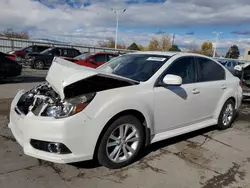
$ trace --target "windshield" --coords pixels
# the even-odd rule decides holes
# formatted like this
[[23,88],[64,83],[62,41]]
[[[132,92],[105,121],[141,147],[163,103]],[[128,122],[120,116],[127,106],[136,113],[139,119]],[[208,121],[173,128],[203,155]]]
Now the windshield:
[[83,60],[87,58],[93,54],[90,53],[86,53],[82,54],[78,56],[77,56],[73,59],[79,60]]
[[41,54],[48,54],[52,49],[53,48],[49,48],[45,50],[41,52],[39,53]]
[[170,56],[153,55],[145,54],[128,54],[120,56],[119,56],[111,60],[102,66],[96,69],[103,72],[107,72],[113,74],[131,79],[138,81],[146,81],[153,76],[156,72],[170,57]]

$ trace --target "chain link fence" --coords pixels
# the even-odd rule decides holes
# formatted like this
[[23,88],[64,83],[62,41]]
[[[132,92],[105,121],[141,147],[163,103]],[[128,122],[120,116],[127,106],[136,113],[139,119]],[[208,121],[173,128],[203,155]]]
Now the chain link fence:
[[6,53],[14,50],[18,50],[28,46],[35,45],[42,45],[54,47],[72,47],[77,49],[81,52],[83,53],[86,52],[102,52],[104,51],[109,52],[124,53],[133,52],[132,50],[118,49],[109,48],[105,48],[90,46],[79,45],[69,44],[60,43],[48,42],[43,42],[34,40],[16,39],[4,38],[0,37],[0,51]]

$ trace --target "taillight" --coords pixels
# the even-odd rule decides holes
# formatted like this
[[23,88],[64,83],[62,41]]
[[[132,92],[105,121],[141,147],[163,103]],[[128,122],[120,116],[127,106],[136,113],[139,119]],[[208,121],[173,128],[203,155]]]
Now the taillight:
[[240,87],[242,87],[242,80],[240,80],[239,83]]
[[6,57],[8,58],[15,61],[16,59],[16,57],[11,55]]

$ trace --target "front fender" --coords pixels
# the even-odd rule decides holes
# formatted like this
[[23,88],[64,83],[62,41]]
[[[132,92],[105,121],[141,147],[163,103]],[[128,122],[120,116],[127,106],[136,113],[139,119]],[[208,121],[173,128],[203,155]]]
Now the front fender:
[[[94,102],[95,103],[91,104],[91,107],[86,110],[85,113],[87,115],[91,118],[96,119],[104,126],[107,124],[110,119],[119,113],[128,110],[135,110],[141,112],[144,117],[146,121],[147,127],[153,130],[154,115],[153,114],[153,93],[137,93],[136,95],[134,94],[129,97],[128,96],[130,95],[110,95],[100,96],[95,99],[90,103]],[[100,101],[105,100],[106,102],[102,102]],[[98,105],[101,104],[103,105]]]

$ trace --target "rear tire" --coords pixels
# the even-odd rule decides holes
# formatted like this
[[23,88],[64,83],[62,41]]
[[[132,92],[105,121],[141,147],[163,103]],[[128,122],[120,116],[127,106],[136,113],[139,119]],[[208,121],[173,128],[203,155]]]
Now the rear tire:
[[42,60],[38,60],[36,61],[35,61],[33,65],[34,69],[36,69],[40,70],[44,69],[44,65],[45,66],[43,61]]
[[217,126],[220,130],[224,130],[230,128],[234,120],[236,112],[235,109],[235,103],[232,99],[228,99],[230,100],[227,100],[225,104],[224,104],[219,116],[218,120],[218,124]]
[[139,120],[135,117],[131,115],[125,115],[116,119],[108,128],[103,135],[97,150],[97,158],[100,164],[108,168],[113,169],[121,168],[130,164],[135,160],[138,155],[144,144],[145,136],[143,126]]

